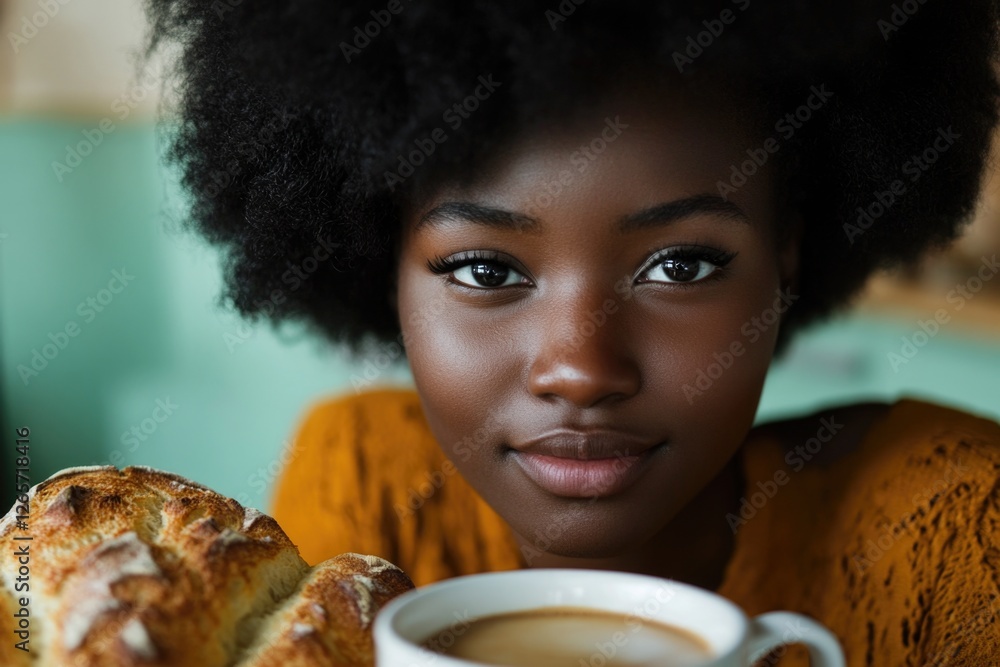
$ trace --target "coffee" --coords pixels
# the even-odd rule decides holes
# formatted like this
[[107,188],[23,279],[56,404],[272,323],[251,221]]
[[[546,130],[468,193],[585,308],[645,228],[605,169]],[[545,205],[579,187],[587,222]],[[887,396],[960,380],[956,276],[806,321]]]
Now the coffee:
[[464,628],[452,628],[435,633],[420,643],[423,647],[439,653],[485,664],[512,667],[692,667],[709,661],[712,657],[711,649],[705,641],[683,629],[636,616],[580,607],[543,607],[532,610],[486,616],[473,620]]

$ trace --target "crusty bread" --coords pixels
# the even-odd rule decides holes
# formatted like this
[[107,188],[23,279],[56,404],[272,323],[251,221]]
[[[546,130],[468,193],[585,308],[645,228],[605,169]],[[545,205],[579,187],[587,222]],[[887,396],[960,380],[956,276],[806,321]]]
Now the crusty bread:
[[[15,667],[177,666],[182,667],[301,667],[373,665],[371,625],[375,612],[390,599],[414,586],[408,577],[393,564],[374,556],[343,554],[310,568],[273,518],[181,477],[149,468],[104,466],[66,469],[31,489],[27,532],[17,527],[13,508],[0,522],[0,666]],[[30,654],[15,648],[18,599],[30,597]],[[15,581],[20,564],[14,551],[29,544],[29,593],[15,591]]]

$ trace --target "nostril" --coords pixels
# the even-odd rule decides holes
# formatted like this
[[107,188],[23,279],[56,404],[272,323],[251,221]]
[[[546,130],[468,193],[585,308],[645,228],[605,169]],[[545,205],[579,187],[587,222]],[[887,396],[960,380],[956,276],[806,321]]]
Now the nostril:
[[641,386],[641,374],[638,366],[633,360],[618,354],[598,354],[591,351],[587,352],[581,350],[581,353],[558,355],[538,359],[532,368],[529,383],[530,393],[541,398],[560,398],[580,407],[589,407],[603,401],[625,399],[636,394]]

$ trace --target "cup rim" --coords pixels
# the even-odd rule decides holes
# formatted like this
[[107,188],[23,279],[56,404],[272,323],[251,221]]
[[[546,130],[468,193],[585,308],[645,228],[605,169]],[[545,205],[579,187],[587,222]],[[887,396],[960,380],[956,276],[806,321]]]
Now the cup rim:
[[[713,652],[710,664],[732,657],[744,643],[749,633],[749,621],[746,613],[732,601],[713,591],[675,580],[651,575],[619,571],[579,568],[529,568],[463,575],[419,586],[395,597],[377,612],[373,624],[373,638],[377,655],[380,637],[402,642],[434,656],[435,664],[441,667],[469,665],[468,661],[458,659],[421,648],[398,627],[398,619],[410,606],[429,596],[447,595],[452,590],[469,585],[468,580],[475,579],[480,585],[489,586],[494,580],[507,579],[517,580],[519,585],[527,582],[550,583],[553,576],[579,578],[582,585],[607,580],[631,581],[631,583],[661,586],[666,583],[687,595],[710,599],[713,604],[728,611],[733,623],[732,639],[720,645],[711,642],[697,626],[671,622],[671,624],[697,635],[710,644]],[[504,612],[499,610],[472,616],[476,618]],[[534,609],[544,605],[529,602],[524,609]],[[447,626],[447,621],[442,620],[442,630]]]

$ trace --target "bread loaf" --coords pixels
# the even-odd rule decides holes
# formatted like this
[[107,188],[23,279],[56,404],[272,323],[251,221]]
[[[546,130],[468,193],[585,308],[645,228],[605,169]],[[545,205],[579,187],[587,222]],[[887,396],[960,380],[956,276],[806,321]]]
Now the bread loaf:
[[[409,578],[393,564],[374,556],[345,553],[310,568],[274,519],[179,476],[143,467],[102,467],[66,469],[29,490],[28,529],[18,528],[13,508],[0,522],[0,665],[11,667],[160,667],[309,667],[373,665],[372,620],[379,608],[393,597],[413,587]],[[17,649],[20,598],[28,597],[28,652]],[[27,579],[17,580],[27,550]]]

